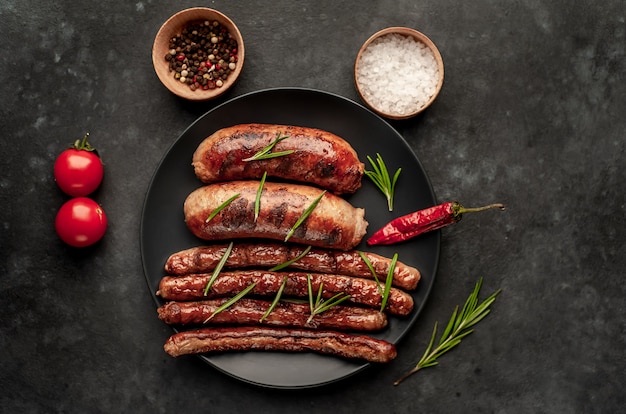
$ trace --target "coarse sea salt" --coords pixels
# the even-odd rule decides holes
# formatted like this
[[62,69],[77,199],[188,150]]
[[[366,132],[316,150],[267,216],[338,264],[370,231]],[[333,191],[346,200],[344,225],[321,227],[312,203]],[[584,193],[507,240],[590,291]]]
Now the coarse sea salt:
[[373,40],[363,51],[357,66],[356,80],[363,97],[370,105],[387,114],[398,116],[403,116],[415,112],[425,105],[436,92],[439,79],[439,71],[437,62],[433,53],[425,44],[412,37],[394,33],[390,33]]

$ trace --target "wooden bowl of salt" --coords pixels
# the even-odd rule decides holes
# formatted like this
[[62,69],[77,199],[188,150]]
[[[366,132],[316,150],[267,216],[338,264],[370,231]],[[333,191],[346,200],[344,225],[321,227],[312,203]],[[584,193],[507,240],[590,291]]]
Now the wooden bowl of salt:
[[444,67],[441,55],[434,43],[425,35],[415,29],[404,27],[389,27],[374,34],[364,43],[358,52],[354,68],[355,86],[360,97],[369,108],[383,117],[396,120],[411,118],[423,111],[432,104],[442,88],[444,77]]

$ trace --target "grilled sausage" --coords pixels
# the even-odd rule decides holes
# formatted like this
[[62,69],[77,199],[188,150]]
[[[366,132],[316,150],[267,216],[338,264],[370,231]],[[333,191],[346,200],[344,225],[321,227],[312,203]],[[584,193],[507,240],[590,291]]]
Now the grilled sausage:
[[[265,171],[269,176],[313,184],[337,194],[353,193],[360,187],[364,168],[353,148],[343,139],[332,133],[317,129],[293,126],[258,124],[242,124],[219,130],[203,140],[193,155],[192,162],[196,176],[205,183],[251,179],[260,179]],[[294,150],[293,154],[262,160],[244,161],[269,145],[279,137],[288,136],[275,145],[271,152]]]
[[[204,290],[213,274],[197,274],[182,276],[166,276],[161,279],[157,294],[166,300],[181,301],[197,300],[211,298],[233,296],[254,283],[257,285],[249,292],[250,295],[273,296],[279,289],[285,277],[288,279],[283,292],[284,296],[308,297],[308,280],[306,276],[310,275],[312,290],[317,293],[321,283],[323,286],[322,297],[327,298],[339,293],[350,295],[350,302],[379,309],[383,300],[379,292],[379,287],[375,281],[347,276],[337,275],[297,272],[275,272],[256,270],[240,270],[220,273],[205,297]],[[391,287],[389,294],[386,309],[390,314],[405,316],[413,310],[414,304],[413,298],[407,293],[399,289]]]
[[[305,247],[301,245],[292,245],[276,242],[242,242],[234,244],[225,264],[225,268],[273,267],[294,259],[304,252]],[[317,248],[313,248],[304,256],[290,265],[290,268],[313,272],[339,274],[358,277],[373,278],[370,270],[357,251],[340,251]],[[219,262],[227,250],[227,244],[216,244],[196,247],[177,252],[171,255],[166,262],[164,268],[167,273],[173,275],[179,275],[211,272]],[[415,289],[421,277],[420,272],[415,268],[398,261],[395,266],[393,276],[393,285],[402,289],[411,290]],[[380,281],[384,283],[391,263],[391,259],[369,252],[363,252],[372,265]]]
[[364,335],[343,333],[327,330],[310,330],[294,328],[258,327],[228,327],[206,328],[180,332],[172,335],[165,343],[164,349],[171,357],[177,357],[182,355],[231,351],[254,351],[313,352],[338,356],[350,359],[359,359],[371,362],[385,363],[394,359],[397,354],[395,346],[391,343]]
[[373,309],[350,306],[335,306],[311,318],[309,304],[296,303],[285,301],[278,302],[275,307],[262,322],[260,320],[271,306],[271,302],[257,299],[242,298],[221,312],[215,313],[220,306],[227,302],[230,298],[221,298],[202,301],[184,302],[169,302],[158,308],[159,319],[170,325],[185,325],[204,324],[210,318],[210,324],[272,325],[270,326],[299,327],[321,329],[373,331],[383,329],[387,324],[387,319],[384,313]]
[[[288,233],[304,213],[320,195],[322,198],[305,221],[296,228],[289,241],[322,247],[346,250],[352,249],[359,243],[365,234],[367,226],[363,209],[354,207],[345,200],[331,193],[325,193],[316,187],[294,184],[265,182],[261,193],[259,215],[255,221],[255,204],[260,181],[231,181],[201,187],[193,191],[186,199],[184,205],[184,213],[187,226],[195,236],[207,240],[217,240],[247,238],[264,238],[278,240],[285,240]],[[238,196],[207,222],[211,213],[236,194]]]

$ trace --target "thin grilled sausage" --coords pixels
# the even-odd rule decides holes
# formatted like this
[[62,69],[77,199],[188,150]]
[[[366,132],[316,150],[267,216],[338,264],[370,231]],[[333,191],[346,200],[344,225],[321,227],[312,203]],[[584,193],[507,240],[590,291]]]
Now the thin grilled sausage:
[[271,305],[270,301],[246,298],[240,299],[229,307],[217,313],[218,308],[229,300],[229,298],[220,298],[201,301],[183,302],[168,302],[158,308],[159,319],[170,325],[198,325],[206,323],[215,324],[264,325],[288,327],[298,327],[314,329],[323,329],[363,331],[374,331],[383,329],[387,324],[387,319],[385,314],[374,309],[351,306],[334,306],[324,312],[311,317],[309,304],[279,301],[265,319],[261,320]]
[[[256,267],[263,268],[270,268],[294,259],[304,252],[306,246],[280,243],[276,242],[259,242],[258,243],[240,242],[234,244],[224,267],[232,269]],[[362,258],[358,251],[341,251],[318,248],[311,248],[307,254],[289,266],[289,268],[321,273],[339,274],[358,277],[373,278],[370,270]],[[227,250],[227,244],[214,244],[194,247],[174,253],[166,261],[164,269],[169,275],[182,275],[196,273],[205,273],[213,271]],[[421,276],[418,269],[397,261],[393,272],[393,285],[406,290],[412,290],[416,288]],[[362,252],[371,263],[380,281],[384,282],[389,271],[391,259],[369,252]]]
[[[211,278],[212,274],[197,274],[182,276],[166,276],[161,279],[157,293],[161,297],[166,300],[181,301],[188,301],[219,297],[233,296],[256,282],[256,286],[250,291],[250,295],[274,296],[287,276],[287,281],[283,292],[284,296],[308,297],[308,275],[310,275],[312,290],[317,294],[320,284],[323,286],[322,297],[327,298],[339,293],[343,293],[350,296],[349,302],[355,303],[374,308],[379,308],[382,303],[382,297],[379,291],[379,287],[375,281],[366,279],[347,276],[299,272],[276,272],[257,270],[238,270],[240,271],[221,272],[214,282],[206,297],[204,293],[205,287]],[[394,315],[406,316],[413,310],[414,304],[412,296],[402,290],[391,287],[385,310]]]
[[396,346],[389,342],[364,335],[344,333],[327,330],[311,330],[295,328],[255,327],[227,327],[205,328],[180,332],[172,335],[165,343],[164,349],[170,356],[175,357],[183,355],[232,351],[256,351],[313,352],[332,355],[350,359],[359,359],[379,363],[385,363],[394,359],[397,355]]
[[[288,242],[307,244],[319,247],[347,250],[354,248],[362,239],[366,232],[367,225],[362,208],[355,208],[347,201],[331,193],[326,193],[315,187],[296,184],[265,182],[262,189],[259,206],[259,214],[255,221],[255,205],[258,191],[261,183],[257,181],[233,181],[203,186],[193,191],[184,201],[184,212],[186,225],[196,237],[206,240],[228,240],[244,238],[261,238],[286,241],[288,234],[302,216],[321,195],[320,201],[301,225],[296,226],[292,236],[288,238]],[[210,215],[234,196],[236,197],[208,221]]]
[[[219,130],[203,140],[193,154],[192,163],[196,176],[205,183],[251,179],[260,179],[265,171],[271,177],[309,183],[328,190],[336,194],[353,193],[360,187],[364,170],[364,166],[349,143],[337,135],[318,129],[294,126],[261,124],[241,124]],[[283,156],[268,159],[244,161],[269,145],[278,137],[288,136],[275,145],[271,152],[293,151],[293,153]]]

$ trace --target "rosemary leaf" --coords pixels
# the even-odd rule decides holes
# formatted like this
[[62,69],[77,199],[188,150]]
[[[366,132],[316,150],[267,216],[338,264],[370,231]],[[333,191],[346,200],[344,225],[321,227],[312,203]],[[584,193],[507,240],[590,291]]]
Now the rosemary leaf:
[[395,189],[397,181],[401,172],[401,168],[398,168],[395,173],[393,178],[391,182],[391,191],[390,189],[391,198],[389,202],[390,211],[393,210],[393,196],[395,193]]
[[322,301],[323,286],[323,282],[321,283],[320,284],[318,290],[317,295],[314,306],[311,310],[311,314],[315,314],[316,308],[317,310],[319,306]]
[[[436,337],[438,322],[436,321],[434,325],[434,328],[428,345],[421,359],[419,360],[425,360],[430,353],[434,344]],[[433,362],[437,363],[434,361],[433,361]]]
[[316,315],[324,312],[333,307],[350,298],[350,295],[341,292],[336,294],[330,298],[326,300],[321,300],[314,312]]
[[454,310],[452,314],[452,316],[445,329],[441,337],[443,338],[447,338],[452,331],[455,325],[457,318],[456,316],[458,311],[458,305]]
[[211,212],[211,213],[206,220],[207,223],[211,220],[221,211],[233,201],[237,198],[239,197],[240,193],[237,193],[225,201],[219,206]]
[[[292,149],[290,150],[281,151],[277,152],[273,152],[261,155],[255,158],[254,160],[263,160],[267,159],[276,158],[288,155],[293,153],[295,150]],[[243,161],[247,161],[250,159],[247,159]]]
[[324,190],[311,204],[302,214],[296,222],[289,231],[286,236],[284,240],[286,242],[292,236],[295,231],[308,217],[317,206],[326,192],[326,190]]
[[288,278],[289,277],[285,276],[279,289],[276,294],[274,299],[270,306],[266,311],[262,317],[260,318],[259,323],[262,323],[269,315],[274,309],[279,301],[281,297],[287,282]]
[[310,308],[310,313],[313,314],[314,308],[314,300],[312,291],[311,274],[307,274],[307,282],[308,296]]
[[230,241],[230,243],[226,250],[224,254],[216,266],[204,290],[204,296],[207,296],[210,289],[217,278],[222,269],[226,262],[232,250],[234,243]]
[[270,271],[278,271],[290,266],[305,256],[311,250],[312,246],[308,246],[303,252],[296,257],[292,259],[280,264],[273,267],[268,270]]
[[363,252],[360,251],[358,252],[362,259],[365,263],[369,269],[377,285],[377,287],[381,296],[383,296],[384,292],[380,285],[381,285],[380,280],[379,282],[378,276],[376,272],[371,263],[367,257]]
[[397,261],[398,255],[396,252],[392,258],[392,260],[388,272],[381,304],[380,312],[383,312],[387,304],[393,278],[393,275]]
[[256,282],[254,282],[248,286],[243,290],[216,309],[204,322],[205,324],[209,322],[213,317],[231,306],[237,302],[249,292],[256,286]]
[[380,294],[382,298],[380,311],[382,312],[386,306],[388,299],[393,279],[393,276],[398,257],[397,253],[393,256],[386,278],[384,288],[380,286],[383,284],[380,282],[376,272],[373,267],[369,260],[363,252],[359,251],[359,255],[366,264],[374,278],[378,288]]
[[258,188],[255,200],[254,211],[254,221],[256,222],[259,215],[260,207],[260,201],[264,184],[267,176],[267,171],[264,171],[263,175],[260,181],[259,188]]
[[437,361],[434,361],[430,362],[424,365],[423,368],[430,367],[438,365],[438,362]]
[[394,382],[394,385],[398,385],[407,378],[421,369],[434,366],[438,364],[437,359],[460,344],[462,340],[473,332],[472,327],[487,316],[490,312],[489,306],[494,302],[501,290],[497,290],[480,304],[478,302],[478,297],[482,283],[481,277],[461,310],[456,306],[448,323],[441,337],[437,346],[435,347],[438,323],[436,322],[434,326],[433,332],[426,350],[421,358],[415,367]]
[[393,178],[390,178],[389,172],[385,163],[381,155],[378,152],[375,162],[368,154],[367,158],[371,165],[373,171],[365,170],[364,173],[379,189],[383,193],[387,200],[389,212],[393,210],[393,202],[396,183],[399,177],[402,168],[398,168],[394,174]]
[[289,150],[272,153],[272,149],[281,141],[289,137],[288,135],[282,135],[278,133],[276,138],[268,145],[256,153],[251,157],[241,160],[245,162],[266,159],[278,157],[290,154],[294,152],[294,150]]
[[310,309],[311,313],[306,323],[309,324],[315,316],[320,314],[350,298],[350,296],[342,292],[336,294],[327,300],[322,299],[323,283],[320,283],[315,301],[313,298],[311,278],[311,274],[307,274],[307,283],[309,298]]

